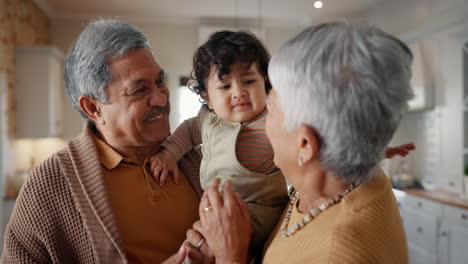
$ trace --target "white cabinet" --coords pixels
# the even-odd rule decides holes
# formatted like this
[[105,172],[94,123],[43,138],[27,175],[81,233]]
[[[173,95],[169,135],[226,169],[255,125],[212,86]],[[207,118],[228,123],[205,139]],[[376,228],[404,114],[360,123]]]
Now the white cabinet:
[[64,56],[57,48],[51,47],[24,47],[16,49],[16,105],[17,109],[16,113],[17,135],[18,138],[33,138],[56,137],[62,135],[62,101],[64,97],[63,74],[63,62]]
[[408,250],[410,261],[411,264],[437,264],[437,256],[422,249],[411,244],[408,245]]
[[441,259],[440,263],[455,264],[464,264],[468,263],[468,228],[450,220],[443,220],[441,227],[441,234],[445,236],[443,247],[443,249],[441,252]]
[[468,195],[468,138],[468,43],[466,43],[463,48],[463,87],[464,85],[463,94],[463,142],[464,140],[463,147],[464,145],[463,154],[463,166],[464,164],[463,170],[465,175],[464,180],[464,193],[467,197]]
[[437,229],[439,220],[437,216],[430,215],[422,213],[417,213],[414,211],[410,211],[406,210],[403,211],[404,217],[403,221],[406,234],[407,234],[408,244],[414,247],[426,252],[426,255],[436,255],[437,249],[437,245],[438,231]]
[[428,69],[426,69],[427,62],[427,58],[425,58],[423,50],[421,47],[421,43],[417,42],[409,45],[413,55],[412,71],[411,82],[411,86],[413,90],[414,96],[408,103],[409,105],[409,111],[416,111],[425,110],[433,108],[433,93],[432,80],[430,80],[429,75]]
[[407,239],[410,261],[411,264],[425,263],[454,264],[464,264],[468,263],[468,210],[432,201],[416,196],[405,194],[407,195],[398,195],[398,201]]
[[439,232],[438,228],[442,217],[442,205],[431,201],[414,196],[406,195],[399,199],[400,211],[402,218],[407,239],[410,261],[410,263],[438,263],[438,242]]
[[455,264],[468,263],[468,210],[463,209],[450,206],[446,206],[444,209],[444,218],[441,225],[441,233],[444,237],[444,241],[442,254],[441,263]]

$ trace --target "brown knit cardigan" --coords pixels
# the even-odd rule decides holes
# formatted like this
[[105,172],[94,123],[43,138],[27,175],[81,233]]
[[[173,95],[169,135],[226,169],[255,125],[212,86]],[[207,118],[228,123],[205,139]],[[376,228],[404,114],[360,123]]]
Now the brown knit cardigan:
[[[3,253],[1,263],[127,263],[125,254],[104,184],[98,154],[92,136],[94,132],[88,124],[79,137],[69,142],[66,148],[54,154],[47,160],[32,170],[20,193],[5,233]],[[198,194],[201,194],[198,173],[199,164],[201,155],[196,151],[192,151],[179,162],[179,166],[192,183]]]

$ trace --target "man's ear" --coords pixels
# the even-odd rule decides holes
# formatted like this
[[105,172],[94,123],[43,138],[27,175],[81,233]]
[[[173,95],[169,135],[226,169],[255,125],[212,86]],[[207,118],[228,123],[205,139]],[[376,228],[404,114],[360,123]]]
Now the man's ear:
[[100,124],[104,124],[104,120],[102,116],[100,102],[97,100],[90,97],[86,95],[81,95],[78,100],[79,105],[82,111],[87,117],[95,122],[95,123]]
[[202,91],[201,90],[200,95],[205,102],[211,110],[213,109],[211,103],[209,99],[208,93],[206,91]]
[[301,159],[304,164],[313,160],[316,159],[319,152],[320,145],[318,136],[313,128],[309,126],[305,125],[301,125],[298,129],[298,138],[297,142],[299,151],[299,159]]

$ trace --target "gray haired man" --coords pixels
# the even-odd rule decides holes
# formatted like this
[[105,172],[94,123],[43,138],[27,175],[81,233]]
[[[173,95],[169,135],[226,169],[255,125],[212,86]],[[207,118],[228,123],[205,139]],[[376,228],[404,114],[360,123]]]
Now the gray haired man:
[[185,239],[185,233],[198,218],[198,195],[200,190],[197,173],[199,157],[196,152],[189,153],[179,164],[185,175],[178,183],[168,182],[162,190],[153,180],[147,170],[147,158],[159,150],[160,144],[169,133],[169,91],[166,85],[164,71],[154,58],[145,35],[129,24],[115,20],[98,20],[87,25],[83,31],[69,49],[65,69],[65,79],[68,96],[73,106],[87,120],[87,124],[80,136],[68,142],[67,147],[56,153],[33,170],[22,189],[6,231],[2,263],[160,263],[178,250]]

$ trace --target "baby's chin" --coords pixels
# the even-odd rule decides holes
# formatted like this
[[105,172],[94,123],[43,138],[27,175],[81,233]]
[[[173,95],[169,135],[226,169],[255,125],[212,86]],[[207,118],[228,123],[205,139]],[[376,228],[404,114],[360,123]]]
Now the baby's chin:
[[237,119],[230,122],[241,122],[239,123],[248,122],[254,120],[258,115],[262,113],[262,111],[258,112],[257,114],[257,112],[245,113],[239,115],[234,119]]
[[234,109],[230,112],[224,112],[218,113],[215,109],[213,110],[216,115],[221,119],[225,121],[232,122],[240,122],[240,123],[252,121],[253,120],[265,110],[265,108],[260,110],[261,111],[252,111],[255,110],[251,108],[249,109],[245,109],[241,110],[239,109]]

